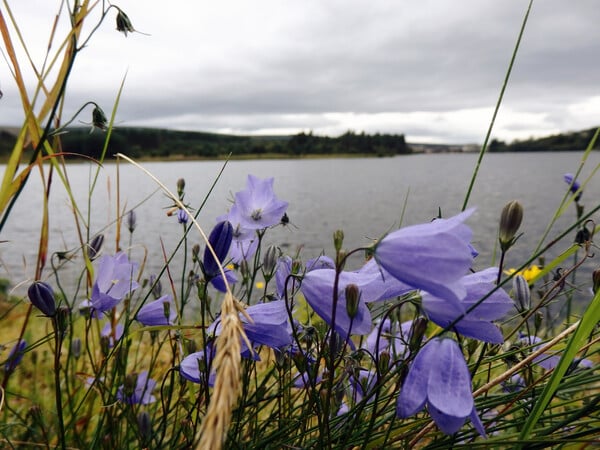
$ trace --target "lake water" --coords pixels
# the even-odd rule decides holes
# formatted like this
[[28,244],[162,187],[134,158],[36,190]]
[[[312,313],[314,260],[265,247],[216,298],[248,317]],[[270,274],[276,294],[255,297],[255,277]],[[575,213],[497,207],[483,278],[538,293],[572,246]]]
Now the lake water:
[[[274,187],[279,198],[289,202],[288,214],[293,225],[269,231],[269,241],[283,245],[285,251],[293,254],[300,245],[304,258],[333,253],[332,232],[337,229],[344,230],[346,249],[363,246],[398,226],[430,221],[441,210],[445,217],[460,212],[478,154],[418,154],[388,158],[280,160],[230,161],[214,190],[200,213],[199,222],[209,232],[217,216],[226,212],[234,193],[245,188],[247,173],[262,177],[275,177]],[[506,266],[520,265],[534,249],[567,188],[562,174],[577,171],[583,152],[561,153],[489,154],[484,159],[469,204],[477,209],[468,222],[474,232],[474,244],[481,254],[476,261],[478,269],[491,265],[500,211],[506,202],[517,198],[524,206],[523,236],[509,253]],[[105,251],[114,252],[117,183],[119,187],[121,209],[136,208],[138,226],[132,237],[131,257],[140,261],[147,252],[146,273],[158,272],[162,264],[161,241],[169,252],[181,237],[182,228],[174,217],[166,216],[170,203],[151,178],[132,165],[106,163],[99,174],[91,204],[87,203],[89,185],[97,167],[86,163],[70,164],[67,173],[82,215],[82,222],[87,222],[89,212],[91,233],[106,233]],[[0,236],[6,243],[0,244],[0,277],[9,278],[14,284],[31,279],[34,275],[42,206],[40,177],[35,170]],[[145,162],[144,167],[174,191],[178,177],[186,180],[185,201],[197,209],[224,164],[217,161]],[[69,250],[78,245],[69,198],[59,179],[55,175],[50,198],[50,252]],[[600,181],[595,176],[586,187],[581,201],[591,208],[600,191]],[[68,286],[81,272],[80,258],[61,270],[61,278]],[[548,235],[553,238],[571,222],[576,214],[573,204]],[[600,153],[590,154],[581,176],[582,181],[600,162]],[[121,245],[129,246],[129,233],[123,225]],[[190,245],[201,241],[195,230],[189,236]],[[565,242],[552,251],[550,256],[558,254],[570,244]]]

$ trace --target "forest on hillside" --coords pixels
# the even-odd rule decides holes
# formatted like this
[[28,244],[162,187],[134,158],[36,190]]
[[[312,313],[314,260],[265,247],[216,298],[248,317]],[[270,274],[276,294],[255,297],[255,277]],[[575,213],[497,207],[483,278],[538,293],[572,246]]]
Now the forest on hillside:
[[[174,159],[179,158],[224,158],[231,154],[235,158],[270,156],[297,157],[316,155],[333,155],[389,156],[412,153],[414,151],[456,151],[456,146],[437,145],[427,149],[427,144],[420,144],[413,149],[402,134],[368,134],[349,131],[337,137],[321,136],[303,132],[289,136],[242,136],[202,132],[180,131],[148,128],[120,127],[112,130],[105,157],[110,159],[117,153],[122,153],[134,158]],[[509,143],[495,139],[490,142],[488,150],[492,152],[559,151],[584,150],[588,146],[595,132],[595,128],[581,131],[554,135],[541,138],[514,141]],[[107,133],[97,129],[90,132],[89,128],[77,127],[60,134],[60,140],[49,139],[54,151],[68,153],[71,158],[84,157],[99,159],[102,155]],[[8,131],[0,129],[0,158],[7,159],[16,141],[16,136]]]
[[[225,157],[231,153],[233,157],[243,157],[247,155],[278,155],[296,157],[311,155],[353,155],[389,156],[411,152],[406,142],[403,135],[381,134],[370,135],[349,131],[338,137],[317,136],[310,133],[301,133],[291,136],[241,136],[199,132],[190,132],[161,129],[123,127],[113,129],[105,157],[110,158],[117,153],[122,153],[134,158],[212,158]],[[88,128],[73,128],[60,135],[60,144],[51,140],[55,152],[62,151],[75,157],[79,155],[99,159],[102,154],[106,137],[104,132],[95,129],[91,134]],[[6,132],[2,137],[0,147],[0,155],[8,155],[15,141]]]

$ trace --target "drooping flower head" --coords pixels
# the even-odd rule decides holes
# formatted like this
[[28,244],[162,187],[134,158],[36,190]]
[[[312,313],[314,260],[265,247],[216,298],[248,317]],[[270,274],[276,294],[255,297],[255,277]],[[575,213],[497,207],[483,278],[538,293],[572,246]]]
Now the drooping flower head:
[[[275,301],[260,303],[250,306],[246,309],[246,313],[251,318],[250,322],[242,313],[240,316],[245,333],[249,341],[254,345],[265,345],[274,349],[281,349],[291,345],[293,341],[292,334],[292,329],[289,321],[289,317],[284,300],[280,300]],[[208,328],[208,332],[217,335],[221,334],[221,324],[218,319]],[[246,343],[242,340],[241,347],[241,351],[244,356],[252,356],[252,352],[247,347]]]
[[148,372],[146,371],[139,372],[141,373],[128,375],[124,384],[119,387],[117,393],[117,399],[120,401],[131,405],[136,404],[140,404],[144,405],[152,403],[156,401],[156,397],[152,393],[156,385],[156,381],[148,377]]
[[453,434],[459,430],[469,417],[479,433],[485,437],[485,431],[475,409],[471,388],[471,377],[461,350],[456,341],[446,338],[434,338],[429,341],[420,349],[411,365],[397,401],[397,415],[402,418],[406,418],[417,413],[426,406],[429,413],[441,431],[447,434]]
[[167,294],[154,301],[145,304],[137,313],[136,318],[139,322],[146,326],[174,325],[177,318],[177,311],[172,297]]
[[[436,297],[426,292],[422,296],[422,306],[428,318],[440,326],[445,328],[459,319],[453,326],[454,329],[465,336],[491,343],[500,344],[504,342],[503,334],[492,321],[502,318],[513,308],[514,302],[502,288],[496,288],[495,282],[498,274],[498,268],[492,267],[481,271],[467,275],[462,278],[462,283],[466,290],[466,296],[460,302],[451,302],[444,298]],[[467,311],[474,306],[473,310],[467,312]]]
[[360,294],[355,313],[351,318],[348,312],[346,296],[346,287],[350,284],[355,284],[359,289],[365,282],[364,276],[355,272],[342,272],[339,276],[337,299],[334,317],[334,284],[336,271],[332,269],[318,269],[307,272],[302,281],[301,290],[306,300],[315,312],[328,324],[333,326],[335,330],[344,340],[348,340],[350,335],[364,335],[370,333],[372,326],[371,314]]
[[[210,234],[208,240],[218,259],[217,262],[207,246],[205,249],[202,265],[204,275],[207,281],[211,282],[216,289],[222,292],[226,292],[226,287],[221,275],[221,266],[224,262],[230,249],[233,237],[233,227],[229,221],[225,220],[219,222],[213,229]],[[237,279],[232,272],[226,269],[225,274],[229,283],[235,283]]]
[[140,285],[133,279],[136,269],[135,265],[129,262],[127,255],[123,252],[119,252],[113,256],[105,255],[100,258],[96,269],[96,280],[93,286],[92,295],[89,302],[95,316],[101,313],[108,311],[114,307],[123,299],[130,294]]
[[274,178],[260,179],[252,175],[248,175],[247,184],[246,189],[235,194],[235,200],[232,209],[232,215],[239,214],[242,226],[247,229],[256,230],[267,228],[280,223],[281,219],[287,208],[288,203],[284,201],[278,200],[273,190],[273,186]]
[[32,304],[38,308],[45,316],[52,317],[56,315],[56,305],[53,291],[50,285],[44,282],[36,281],[28,287],[28,296]]
[[[207,381],[209,386],[213,386],[216,378],[216,372],[211,369],[212,360],[214,357],[214,350],[212,344],[207,344],[207,351],[200,351],[192,353],[184,358],[181,362],[179,370],[182,377],[192,382],[202,384]],[[208,381],[206,378],[208,372]]]
[[472,231],[463,222],[475,211],[471,209],[447,219],[437,219],[428,223],[402,228],[385,236],[375,247],[375,258],[380,265],[394,277],[416,289],[424,290],[436,296],[454,301],[458,301],[465,296],[466,292],[461,280],[471,265],[473,260],[472,248],[470,242]]

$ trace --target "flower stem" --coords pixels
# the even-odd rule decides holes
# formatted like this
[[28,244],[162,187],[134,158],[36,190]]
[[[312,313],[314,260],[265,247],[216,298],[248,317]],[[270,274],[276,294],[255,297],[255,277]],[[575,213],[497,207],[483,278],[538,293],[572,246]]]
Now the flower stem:
[[66,448],[65,428],[64,424],[62,402],[61,384],[60,373],[61,365],[60,361],[62,344],[62,333],[59,325],[57,315],[52,320],[54,330],[55,340],[54,369],[55,394],[59,431],[59,440],[61,449],[65,450]]

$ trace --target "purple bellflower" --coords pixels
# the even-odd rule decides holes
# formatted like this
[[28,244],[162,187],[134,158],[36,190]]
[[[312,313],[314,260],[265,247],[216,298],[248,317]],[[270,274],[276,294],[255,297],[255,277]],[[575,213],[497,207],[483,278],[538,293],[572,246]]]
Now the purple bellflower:
[[363,299],[367,303],[392,299],[416,289],[399,280],[394,277],[382,267],[380,267],[375,259],[371,259],[356,272],[364,282],[360,284]]
[[[462,318],[452,327],[458,332],[468,337],[495,344],[500,344],[504,342],[503,335],[497,326],[491,322],[505,316],[514,306],[513,301],[502,288],[496,289],[495,283],[498,273],[498,268],[492,267],[481,271],[464,276],[461,281],[466,290],[466,297],[458,302],[432,296],[426,292],[422,294],[422,307],[429,319],[442,327],[447,327],[456,320]],[[465,312],[487,296],[484,300],[467,313]]]
[[335,321],[333,321],[333,306],[334,282],[337,271],[330,269],[317,269],[306,273],[302,281],[301,290],[306,300],[317,314],[328,324],[334,326],[336,332],[346,341],[351,334],[362,335],[369,334],[372,328],[372,321],[370,312],[361,295],[358,302],[355,316],[351,318],[348,313],[345,295],[345,287],[350,284],[356,284],[360,288],[364,281],[360,274],[353,272],[341,272],[339,276],[338,289],[338,297],[335,314]]
[[581,191],[580,190],[581,186],[579,182],[575,179],[574,175],[570,173],[566,173],[565,175],[564,173],[564,180],[570,187],[570,191],[574,194],[576,194],[574,198],[574,199],[577,203],[581,198],[583,192]]
[[152,393],[156,385],[156,381],[148,377],[148,371],[143,371],[136,375],[126,377],[126,383],[118,388],[117,395],[117,399],[120,401],[131,405],[136,404],[146,405],[156,401],[156,397]]
[[461,278],[471,266],[473,259],[472,248],[470,244],[472,233],[469,227],[462,223],[475,211],[471,209],[447,219],[437,219],[431,222],[402,228],[385,236],[375,247],[375,258],[380,265],[397,279],[417,289],[421,289],[439,297],[455,301],[462,299],[466,293]]
[[235,200],[232,207],[233,215],[238,214],[241,219],[241,223],[244,228],[252,230],[258,230],[267,228],[280,223],[283,215],[286,211],[288,204],[287,202],[278,200],[273,190],[273,186],[274,178],[260,179],[252,175],[248,175],[246,189],[235,194]]
[[485,431],[475,409],[471,388],[471,377],[461,350],[456,341],[448,338],[434,338],[426,343],[417,354],[411,365],[397,401],[397,415],[403,419],[420,412],[426,404],[429,413],[441,431],[449,435],[457,432],[469,417],[480,435],[485,436]]
[[22,338],[10,351],[4,367],[5,372],[10,372],[14,371],[17,366],[22,360],[24,355],[24,351],[27,345],[26,341]]
[[113,256],[105,255],[98,260],[98,265],[96,269],[96,280],[93,286],[92,293],[89,304],[93,310],[94,315],[108,311],[114,307],[124,298],[139,286],[133,278],[136,268],[134,264],[130,263],[126,254],[121,251]]
[[[274,349],[280,349],[289,346],[293,343],[292,331],[286,306],[284,300],[278,300],[269,302],[255,304],[247,308],[246,312],[251,319],[251,323],[242,313],[240,316],[244,330],[249,341],[254,345],[265,345]],[[208,332],[217,335],[221,334],[221,324],[218,319],[208,328]],[[251,356],[252,352],[247,347],[246,343],[242,341],[241,348],[243,356]]]
[[177,318],[177,311],[172,297],[167,294],[154,301],[148,303],[141,307],[136,316],[136,319],[145,326],[174,325]]
[[214,386],[216,376],[216,372],[211,369],[212,360],[214,356],[214,352],[212,344],[207,345],[207,351],[208,358],[205,357],[205,352],[203,351],[192,353],[183,359],[180,364],[180,372],[181,376],[189,381],[200,384],[204,383],[206,376],[207,370],[210,370],[208,381],[208,386]]

